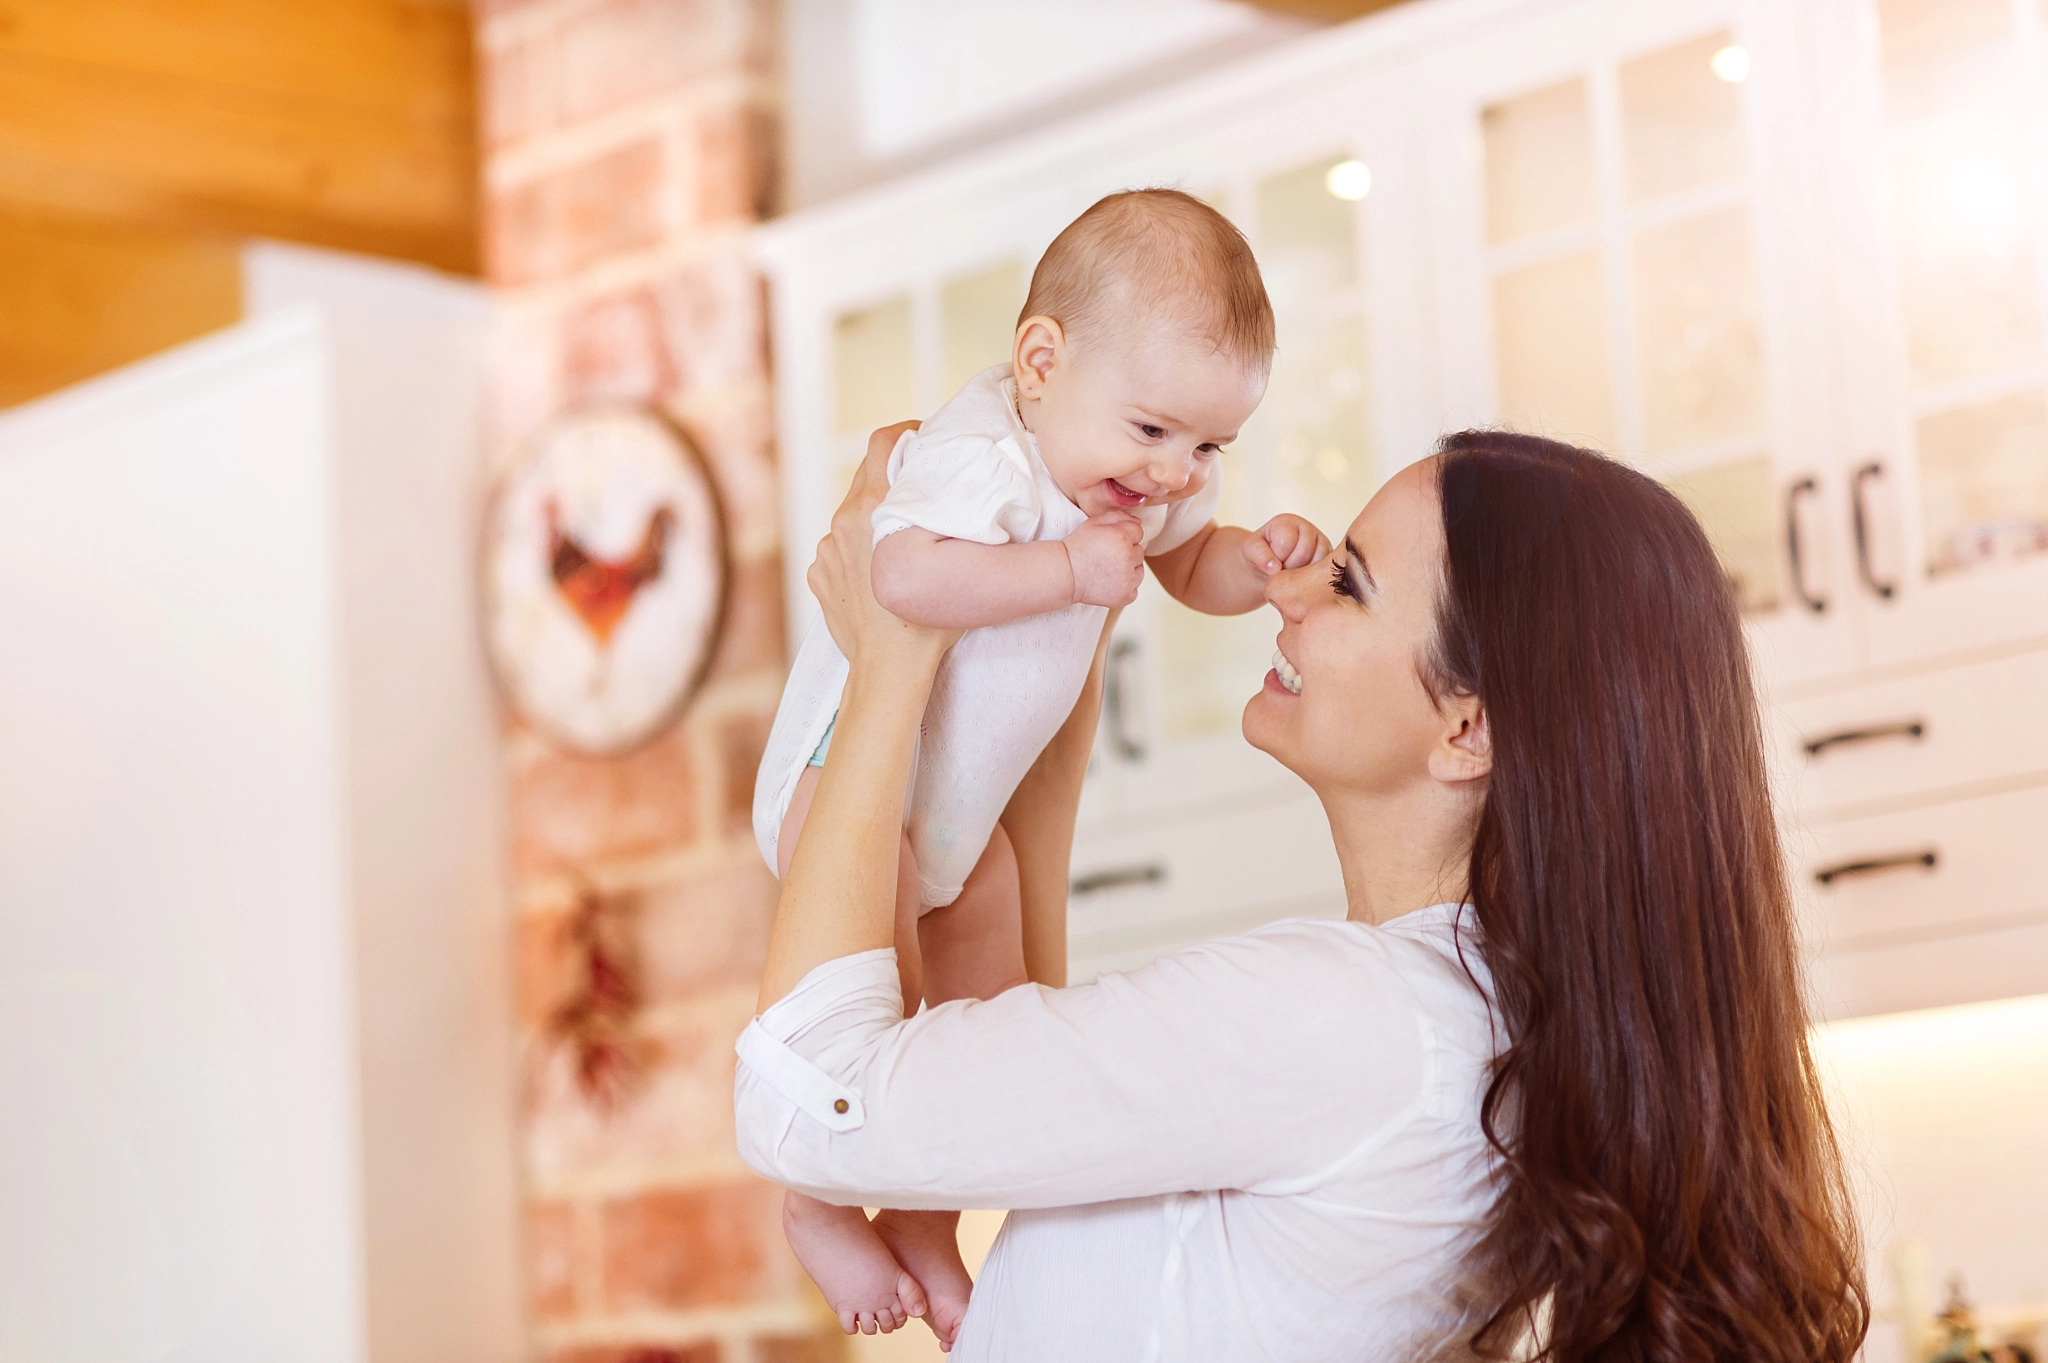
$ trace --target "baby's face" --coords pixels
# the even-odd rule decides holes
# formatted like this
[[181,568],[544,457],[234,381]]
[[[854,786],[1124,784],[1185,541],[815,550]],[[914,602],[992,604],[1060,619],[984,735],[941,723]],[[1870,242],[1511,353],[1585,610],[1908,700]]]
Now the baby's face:
[[1214,472],[1220,448],[1233,440],[1264,394],[1266,375],[1260,368],[1220,352],[1206,341],[1136,328],[1131,338],[1107,336],[1061,345],[1039,374],[1023,375],[1023,364],[1037,364],[1029,338],[1024,339],[1019,368],[1021,406],[1049,471],[1061,488],[1087,515],[1178,501],[1200,492]]

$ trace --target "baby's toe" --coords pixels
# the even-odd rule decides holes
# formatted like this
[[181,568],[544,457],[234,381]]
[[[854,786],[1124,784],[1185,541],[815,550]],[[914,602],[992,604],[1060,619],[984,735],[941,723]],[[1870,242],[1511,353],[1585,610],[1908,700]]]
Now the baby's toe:
[[907,1317],[926,1317],[929,1308],[926,1296],[920,1284],[907,1271],[899,1274],[897,1286],[897,1298]]

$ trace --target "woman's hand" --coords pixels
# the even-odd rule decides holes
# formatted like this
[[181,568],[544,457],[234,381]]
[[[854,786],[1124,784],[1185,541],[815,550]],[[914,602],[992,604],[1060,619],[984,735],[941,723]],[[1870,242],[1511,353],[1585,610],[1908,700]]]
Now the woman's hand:
[[890,613],[876,601],[872,588],[873,512],[888,490],[886,462],[902,434],[917,428],[918,422],[905,422],[875,431],[847,494],[832,518],[832,530],[819,544],[806,581],[820,605],[828,629],[836,645],[856,670],[900,664],[933,668],[961,632],[918,627]]

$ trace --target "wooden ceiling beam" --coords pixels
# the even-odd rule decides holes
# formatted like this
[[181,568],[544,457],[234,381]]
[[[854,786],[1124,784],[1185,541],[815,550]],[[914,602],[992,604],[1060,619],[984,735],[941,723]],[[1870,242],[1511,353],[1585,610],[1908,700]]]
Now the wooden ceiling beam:
[[1403,0],[1248,0],[1251,5],[1271,12],[1329,22],[1339,22],[1391,7]]
[[471,17],[463,6],[403,0],[0,0],[0,203],[37,211],[88,215],[156,228],[270,236],[410,259],[472,274],[478,269],[478,192]]

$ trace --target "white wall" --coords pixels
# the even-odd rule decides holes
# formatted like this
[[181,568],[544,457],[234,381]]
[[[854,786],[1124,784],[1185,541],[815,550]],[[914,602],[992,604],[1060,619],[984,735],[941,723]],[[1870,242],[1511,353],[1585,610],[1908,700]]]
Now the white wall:
[[459,1363],[517,1358],[524,1347],[516,1259],[513,1038],[501,775],[496,710],[480,647],[475,566],[484,488],[479,425],[482,366],[490,313],[481,289],[426,270],[274,244],[253,249],[245,260],[245,306],[255,316],[307,305],[319,310],[332,352],[343,735],[346,743],[349,892],[355,947],[369,1346],[371,1363]]
[[1275,15],[1236,0],[1042,0],[1027,5],[1008,0],[782,0],[785,165],[788,206],[804,208],[1049,123],[1077,116],[1140,93],[1226,64],[1319,27],[1310,21]]
[[315,318],[302,312],[228,333],[0,417],[0,1358],[29,1360],[297,1360],[350,1363],[362,1356],[359,1191],[342,798],[325,343]]
[[[1898,1316],[1940,1310],[1950,1276],[1960,1273],[1974,1302],[2003,1327],[2016,1319],[2048,1320],[2048,995],[2030,998],[1833,1023],[1818,1030],[1817,1056],[1833,1091],[1833,1110],[1856,1174],[1874,1297],[1885,1318],[1874,1327],[1867,1356],[1871,1363],[1901,1360]],[[1898,1271],[1902,1241],[1908,1248],[1908,1280],[1902,1293]]]
[[495,708],[481,659],[474,597],[476,527],[482,496],[477,399],[488,312],[477,289],[424,271],[271,246],[250,253],[245,293],[258,320],[0,417],[0,1359],[490,1363],[524,1356],[517,1265],[510,976]]

